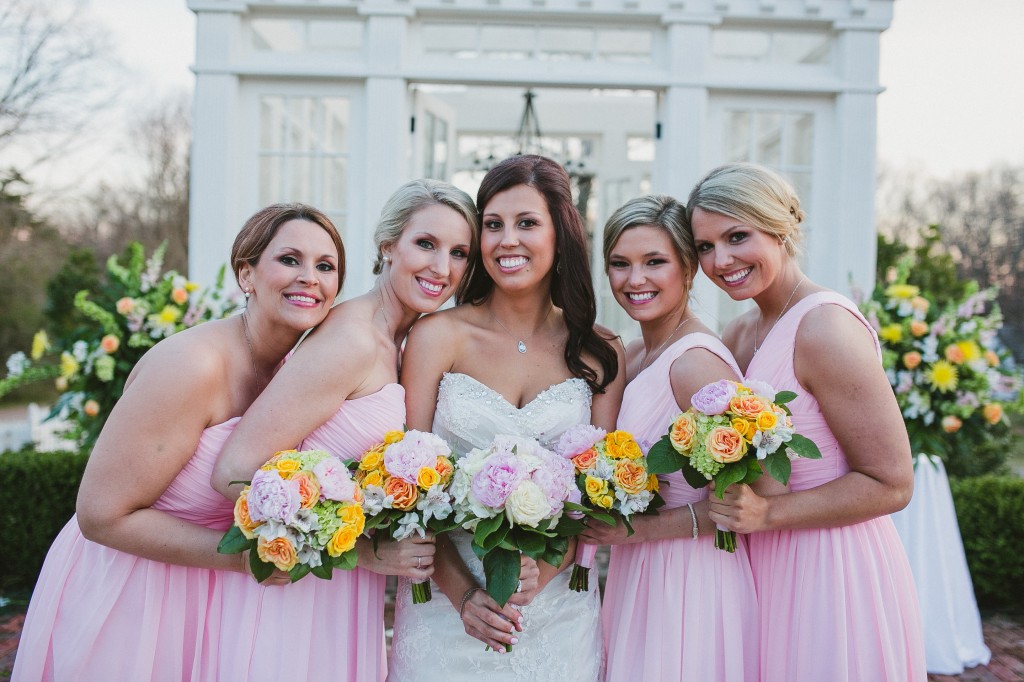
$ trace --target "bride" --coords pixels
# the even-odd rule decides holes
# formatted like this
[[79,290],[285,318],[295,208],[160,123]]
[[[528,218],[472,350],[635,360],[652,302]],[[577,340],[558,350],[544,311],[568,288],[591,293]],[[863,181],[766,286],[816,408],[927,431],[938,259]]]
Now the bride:
[[[420,320],[411,332],[403,360],[402,380],[407,392],[407,427],[432,431],[449,441],[457,455],[488,445],[497,434],[533,437],[549,448],[568,427],[587,422],[613,430],[624,385],[622,345],[606,330],[594,327],[596,308],[581,219],[572,202],[569,178],[559,164],[541,156],[516,156],[498,163],[483,179],[476,202],[482,213],[479,261],[475,260],[457,295],[460,305]],[[483,567],[470,548],[471,534],[458,530],[438,539],[434,578],[437,588],[430,603],[412,605],[408,581],[400,581],[389,680],[468,680],[487,673],[490,681],[520,679],[594,682],[604,675],[597,589],[582,593],[570,591],[566,569],[573,561],[576,544],[572,543],[560,567],[522,558],[521,589],[501,608],[483,589]]]

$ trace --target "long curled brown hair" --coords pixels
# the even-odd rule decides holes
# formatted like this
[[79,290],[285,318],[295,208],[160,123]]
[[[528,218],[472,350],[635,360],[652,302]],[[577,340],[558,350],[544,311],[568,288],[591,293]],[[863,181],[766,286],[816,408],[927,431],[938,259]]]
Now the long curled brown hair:
[[[564,351],[565,362],[573,376],[584,379],[594,393],[601,393],[618,373],[618,358],[614,347],[594,329],[596,318],[596,302],[587,252],[583,221],[572,200],[570,178],[560,164],[546,157],[535,155],[517,155],[501,161],[486,174],[478,191],[476,205],[482,216],[489,201],[497,194],[516,186],[525,185],[537,190],[544,198],[554,223],[556,252],[550,292],[552,303],[562,309],[568,332],[568,338]],[[478,250],[457,293],[457,302],[478,305],[484,302],[494,290],[495,284],[483,265],[482,254]],[[586,353],[596,358],[601,372],[585,363],[582,356]]]

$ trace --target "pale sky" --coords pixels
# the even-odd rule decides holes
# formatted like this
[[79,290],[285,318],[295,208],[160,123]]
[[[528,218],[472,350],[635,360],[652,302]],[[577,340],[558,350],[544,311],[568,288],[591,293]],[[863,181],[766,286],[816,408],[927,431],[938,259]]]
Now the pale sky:
[[[996,162],[1024,163],[1024,0],[895,0],[892,27],[881,35],[881,84],[887,89],[878,97],[878,158],[881,163],[930,175],[946,175],[952,172],[983,169]],[[195,21],[184,0],[89,0],[88,12],[108,29],[121,59],[136,76],[126,85],[125,104],[129,110],[176,91],[190,91],[193,84],[194,37]]]

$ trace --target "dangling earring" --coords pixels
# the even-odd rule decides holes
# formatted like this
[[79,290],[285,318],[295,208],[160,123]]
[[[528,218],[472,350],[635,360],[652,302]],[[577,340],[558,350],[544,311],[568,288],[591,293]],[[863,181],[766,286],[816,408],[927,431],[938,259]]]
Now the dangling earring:
[[561,266],[561,262],[560,260],[556,262],[556,268],[555,266],[556,274],[560,275],[562,270]]
[[248,304],[251,294],[251,292],[249,289],[245,289],[243,290],[245,301],[246,306],[247,308]]

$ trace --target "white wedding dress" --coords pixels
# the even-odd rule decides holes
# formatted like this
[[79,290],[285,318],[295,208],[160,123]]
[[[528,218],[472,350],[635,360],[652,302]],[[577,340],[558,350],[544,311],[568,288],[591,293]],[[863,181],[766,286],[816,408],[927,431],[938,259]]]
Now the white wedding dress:
[[[457,610],[434,583],[430,603],[412,605],[409,580],[399,580],[394,633],[388,675],[389,682],[437,682],[521,680],[563,682],[592,682],[603,678],[603,653],[597,580],[592,580],[590,592],[577,593],[568,588],[569,569],[557,575],[531,603],[521,609],[526,622],[511,653],[486,652],[483,642],[466,634]],[[551,386],[522,408],[517,408],[492,389],[466,374],[446,373],[441,380],[432,431],[447,441],[459,457],[473,448],[487,447],[496,434],[530,436],[549,448],[568,427],[590,421],[591,393],[585,381],[576,377]],[[469,532],[454,530],[451,536],[461,556],[482,586],[484,582],[483,565],[472,552]]]

